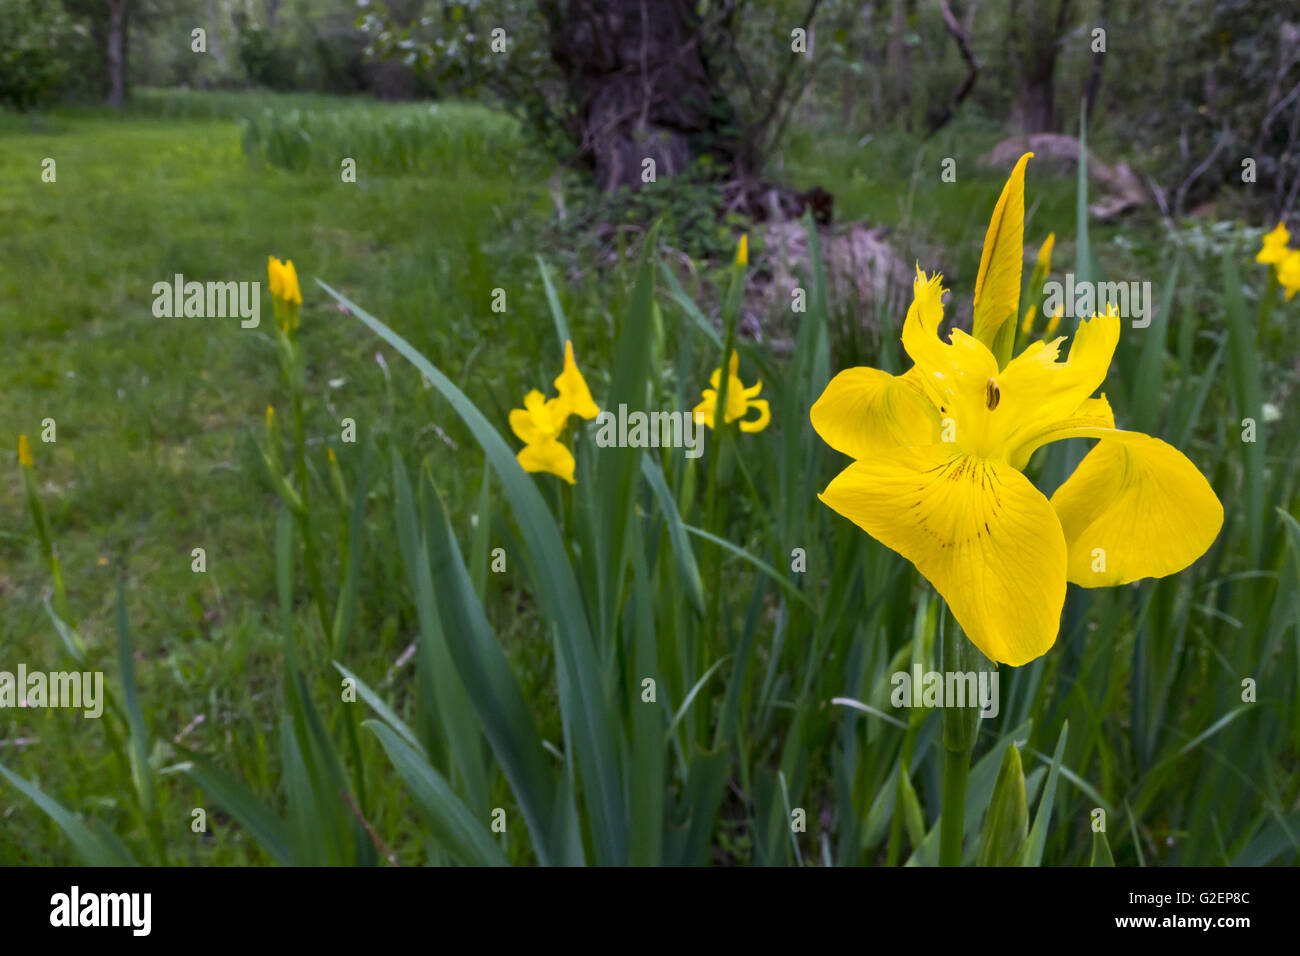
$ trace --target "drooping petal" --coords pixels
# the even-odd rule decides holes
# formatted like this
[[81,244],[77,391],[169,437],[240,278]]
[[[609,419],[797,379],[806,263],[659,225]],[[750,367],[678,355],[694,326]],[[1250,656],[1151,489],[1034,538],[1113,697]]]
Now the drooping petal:
[[[1120,585],[1146,577],[1161,577],[1181,571],[1204,553],[1216,538],[1223,524],[1223,508],[1208,481],[1184,454],[1161,440],[1135,432],[1098,430],[1094,433],[1103,440],[1082,459],[1077,469],[1052,497],[1051,503],[1059,517],[1067,540],[1069,581],[1087,587]],[[1079,430],[1079,434],[1095,434],[1090,430]]]
[[549,439],[540,442],[529,444],[519,451],[517,458],[524,471],[532,473],[548,473],[560,477],[572,485],[576,483],[574,475],[576,465],[574,457],[569,449],[557,440]]
[[763,399],[749,401],[747,410],[756,410],[760,413],[756,419],[741,419],[739,425],[741,432],[755,433],[763,430],[769,424],[771,416],[768,400]]
[[590,420],[596,418],[601,410],[594,401],[583,376],[577,367],[571,342],[566,340],[564,362],[562,374],[553,382],[562,402],[562,406],[568,414],[576,414],[585,419]]
[[811,423],[821,438],[834,449],[856,459],[869,457],[881,451],[912,444],[928,445],[938,441],[938,417],[936,409],[924,395],[919,382],[919,373],[895,376],[874,368],[858,367],[843,370],[834,377],[812,407],[810,413]]
[[1002,323],[1019,314],[1019,298],[1023,261],[1024,179],[1026,162],[1035,154],[1026,151],[1017,162],[997,202],[986,233],[974,295],[973,335],[992,350],[995,337]]
[[967,636],[992,660],[1020,666],[1042,655],[1055,643],[1065,592],[1066,545],[1060,523],[1048,501],[1024,476],[1005,463],[952,453],[951,447],[904,448],[855,462],[838,475],[820,497],[824,503],[912,562],[946,600]]

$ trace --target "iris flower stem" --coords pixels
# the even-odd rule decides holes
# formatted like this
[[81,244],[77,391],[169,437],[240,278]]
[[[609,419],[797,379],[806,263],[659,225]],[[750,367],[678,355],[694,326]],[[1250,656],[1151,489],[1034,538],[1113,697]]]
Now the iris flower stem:
[[943,781],[939,862],[941,866],[959,866],[961,862],[964,821],[964,804],[969,773],[971,751],[967,749],[958,751],[946,750]]
[[29,466],[19,466],[29,506],[42,554],[52,578],[54,591],[53,607],[56,613],[62,621],[70,626],[74,625],[67,604],[66,590],[59,559],[53,545],[43,504],[39,496],[35,479]]
[[[289,374],[294,420],[296,455],[295,469],[301,506],[296,515],[300,533],[303,540],[304,564],[308,579],[308,584],[318,611],[323,636],[328,645],[332,642],[333,628],[330,619],[315,550],[314,538],[311,527],[309,505],[309,474],[306,462],[302,377]],[[301,355],[296,343],[291,342],[291,354],[300,371]]]
[[[735,333],[743,289],[746,264],[738,260],[732,266],[728,291],[723,307],[724,333],[724,345],[718,372],[718,382],[713,425],[714,447],[710,453],[706,497],[706,512],[709,522],[709,531],[720,537],[724,537],[718,499],[718,479],[719,465],[726,439],[726,412],[730,379],[730,357],[735,345]],[[718,634],[722,586],[721,575],[721,551],[715,548],[710,577],[712,588],[706,637],[715,651],[719,642]]]
[[[706,498],[706,509],[709,530],[719,537],[725,537],[721,526],[724,522],[717,496],[718,462],[722,455],[726,434],[720,429],[714,429],[715,443],[710,457]],[[721,578],[722,549],[715,547],[712,551],[709,580],[713,583],[710,592],[709,612],[706,634],[706,640],[711,651],[718,646],[718,632],[720,616],[720,604],[723,585]]]
[[[940,866],[960,866],[964,825],[964,804],[971,758],[978,735],[978,714],[973,708],[945,708],[943,715],[943,741],[945,756],[941,818]],[[940,618],[943,669],[949,672],[964,673],[980,669],[981,654],[967,638],[955,620],[949,620],[946,611]]]

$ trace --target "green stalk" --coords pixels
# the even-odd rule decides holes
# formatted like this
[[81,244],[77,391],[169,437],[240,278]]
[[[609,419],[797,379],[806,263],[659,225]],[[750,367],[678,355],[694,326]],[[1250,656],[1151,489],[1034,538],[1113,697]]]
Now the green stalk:
[[958,751],[945,749],[945,758],[942,797],[941,836],[939,862],[941,866],[959,866],[961,862],[964,821],[964,804],[971,757],[970,750]]
[[20,472],[41,551],[52,578],[54,591],[54,609],[60,620],[70,628],[73,626],[67,603],[66,590],[60,563],[51,538],[45,511],[37,490],[32,465],[25,463],[20,463]]
[[[964,825],[964,805],[971,758],[978,732],[978,710],[970,706],[961,708],[945,708],[943,712],[944,777],[942,790],[940,866],[960,866]],[[982,657],[954,620],[941,625],[944,670],[951,672],[979,671]]]
[[[716,444],[709,457],[706,499],[706,514],[708,518],[708,529],[717,536],[724,537],[718,501],[718,470],[727,437],[726,424],[726,407],[729,383],[729,360],[735,345],[735,329],[739,312],[747,264],[738,260],[732,266],[728,291],[723,307],[724,343],[719,369],[719,376],[713,426],[713,432]],[[720,604],[723,585],[721,578],[721,550],[714,547],[709,578],[712,582],[706,639],[716,648],[720,614]]]
[[294,421],[295,447],[295,474],[300,506],[294,513],[303,542],[304,565],[313,599],[316,605],[324,639],[327,643],[332,641],[333,629],[327,605],[310,523],[309,492],[309,474],[306,461],[303,401],[304,383],[301,352],[293,338],[285,334],[284,341],[288,344],[285,353],[286,365],[285,370],[291,392]]

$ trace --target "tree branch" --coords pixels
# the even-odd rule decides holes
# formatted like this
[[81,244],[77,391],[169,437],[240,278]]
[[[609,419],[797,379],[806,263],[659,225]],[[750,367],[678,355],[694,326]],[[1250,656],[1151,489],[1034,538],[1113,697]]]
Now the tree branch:
[[963,82],[944,109],[931,117],[927,137],[932,136],[951,120],[962,103],[971,92],[978,76],[979,65],[970,45],[970,39],[960,25],[949,5],[948,0],[940,0],[940,8],[946,28],[957,44],[962,55],[968,66],[968,72]]

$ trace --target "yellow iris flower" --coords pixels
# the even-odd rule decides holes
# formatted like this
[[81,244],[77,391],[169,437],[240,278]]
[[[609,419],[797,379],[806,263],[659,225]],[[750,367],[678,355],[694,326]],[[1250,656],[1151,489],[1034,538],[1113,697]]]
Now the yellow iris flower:
[[291,259],[283,262],[272,256],[268,256],[268,278],[275,318],[278,326],[287,333],[297,329],[299,324],[299,306],[303,303],[295,268]]
[[1279,265],[1286,257],[1289,251],[1288,246],[1290,235],[1283,222],[1279,222],[1275,229],[1263,237],[1262,246],[1256,257],[1256,263]]
[[18,457],[20,466],[26,468],[30,468],[34,467],[34,462],[31,454],[30,447],[26,434],[20,434],[18,442]]
[[1300,289],[1300,250],[1288,252],[1286,256],[1277,264],[1277,277],[1279,282],[1285,290],[1285,298],[1288,302]]
[[268,271],[270,291],[273,297],[297,305],[302,305],[302,299],[295,268],[291,259],[283,262],[271,255],[268,259]]
[[[1067,581],[1086,587],[1111,586],[1182,570],[1206,551],[1222,527],[1223,507],[1201,472],[1181,452],[1157,438],[1117,429],[1106,396],[1091,397],[1106,377],[1120,332],[1119,316],[1099,314],[1081,325],[1064,361],[1058,361],[1062,339],[1034,342],[1000,368],[991,347],[1003,322],[1018,314],[1025,156],[1019,162],[998,203],[986,242],[976,286],[975,335],[955,329],[946,343],[937,334],[943,318],[941,279],[918,272],[901,339],[914,367],[898,377],[870,367],[840,371],[811,409],[811,424],[827,444],[855,459],[819,496],[824,503],[912,562],[943,596],[969,639],[992,661],[1022,666],[1047,652],[1056,640]],[[1101,439],[1049,501],[1022,473],[1036,448],[1069,436]]]
[[[732,351],[729,364],[729,379],[727,391],[727,404],[724,419],[727,424],[740,419],[739,429],[748,433],[756,433],[766,428],[770,421],[770,408],[767,400],[754,398],[761,392],[762,384],[759,380],[750,388],[745,387],[738,374],[739,364],[738,352]],[[693,409],[694,418],[710,428],[714,427],[721,370],[716,368],[710,378],[711,388],[702,389],[703,400]],[[752,410],[758,411],[758,417],[753,419],[744,418]]]
[[517,453],[517,459],[525,471],[532,473],[547,473],[555,475],[575,485],[575,460],[571,451],[558,439],[572,414],[589,420],[596,418],[600,412],[581,373],[576,366],[571,342],[566,341],[563,369],[554,384],[559,393],[558,397],[547,399],[542,392],[534,389],[525,396],[524,408],[511,410],[508,418],[511,429],[526,446]]
[[567,416],[563,400],[559,398],[546,399],[541,391],[534,389],[525,396],[524,409],[513,409],[509,414],[509,423],[516,436],[527,444],[531,444],[556,438],[561,432],[566,424]]

